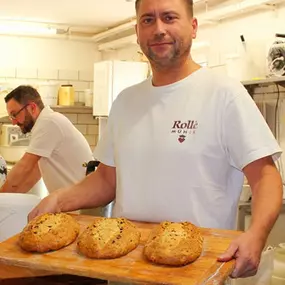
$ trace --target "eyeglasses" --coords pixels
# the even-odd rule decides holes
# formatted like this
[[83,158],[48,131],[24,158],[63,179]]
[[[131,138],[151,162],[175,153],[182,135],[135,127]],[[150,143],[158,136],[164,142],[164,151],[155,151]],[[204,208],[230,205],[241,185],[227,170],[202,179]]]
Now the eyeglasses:
[[9,116],[10,120],[16,120],[18,115],[19,115],[21,111],[22,111],[28,106],[30,105],[28,104],[27,104],[23,106],[20,110],[13,114],[10,114]]

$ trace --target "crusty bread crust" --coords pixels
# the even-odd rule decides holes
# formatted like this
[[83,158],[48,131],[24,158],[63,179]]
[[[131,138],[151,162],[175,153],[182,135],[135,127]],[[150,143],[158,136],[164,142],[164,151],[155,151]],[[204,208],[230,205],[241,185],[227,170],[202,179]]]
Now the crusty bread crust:
[[26,251],[33,252],[40,252],[40,253],[57,250],[70,244],[76,239],[78,235],[80,230],[80,226],[74,218],[67,214],[63,213],[58,213],[54,214],[48,213],[37,217],[31,221],[29,223],[23,230],[20,234],[18,242],[21,248]]
[[201,234],[199,228],[189,222],[177,223],[167,222],[167,221],[159,224],[151,233],[145,245],[143,253],[147,259],[155,263],[165,265],[177,266],[181,266],[185,265],[194,261],[201,255],[203,244],[203,239]]
[[123,256],[127,254],[138,246],[140,239],[141,234],[135,225],[131,222],[124,218],[100,218],[95,220],[95,222],[88,226],[84,232],[79,236],[78,241],[78,248],[81,253],[86,256],[90,258],[103,259],[110,259],[117,258]]

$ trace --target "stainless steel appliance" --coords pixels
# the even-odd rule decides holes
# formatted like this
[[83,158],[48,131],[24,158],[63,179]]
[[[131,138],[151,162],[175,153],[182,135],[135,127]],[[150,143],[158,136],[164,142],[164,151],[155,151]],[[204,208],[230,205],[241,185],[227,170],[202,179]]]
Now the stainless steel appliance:
[[[110,203],[104,207],[100,207],[92,209],[84,209],[79,212],[82,214],[84,214],[97,216],[110,217],[112,216],[112,212],[113,204],[115,202],[112,202]],[[86,167],[86,175],[87,175],[95,171],[96,171],[97,167],[99,166],[100,162],[96,160],[92,161],[90,161],[85,165]]]

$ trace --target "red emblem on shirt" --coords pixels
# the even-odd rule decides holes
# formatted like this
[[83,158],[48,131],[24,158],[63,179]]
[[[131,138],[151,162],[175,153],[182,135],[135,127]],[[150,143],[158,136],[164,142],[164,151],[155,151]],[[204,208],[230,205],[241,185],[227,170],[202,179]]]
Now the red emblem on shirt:
[[180,135],[178,139],[179,142],[182,143],[185,141],[185,137],[187,136],[181,135]]

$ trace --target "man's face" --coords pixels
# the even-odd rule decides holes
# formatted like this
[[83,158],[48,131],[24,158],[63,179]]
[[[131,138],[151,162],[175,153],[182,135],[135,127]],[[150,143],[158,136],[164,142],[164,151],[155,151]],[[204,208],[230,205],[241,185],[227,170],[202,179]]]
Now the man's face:
[[35,122],[31,115],[27,109],[29,107],[28,103],[27,105],[22,105],[13,99],[10,99],[6,105],[7,111],[10,118],[13,124],[14,125],[18,125],[21,129],[22,133],[26,134],[27,133],[31,131],[33,127]]
[[197,20],[191,17],[186,4],[184,0],[141,0],[141,2],[137,14],[137,20],[138,22],[136,28],[138,38],[138,42],[143,52],[148,58],[150,61],[158,66],[165,67],[170,66],[180,60],[188,57],[192,43],[192,39],[196,37],[197,25]]

